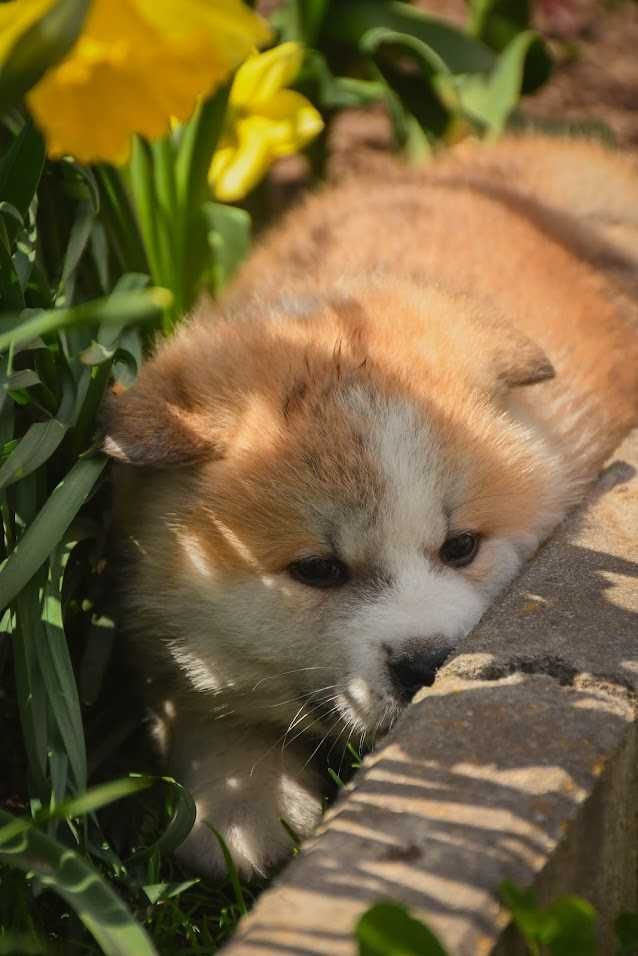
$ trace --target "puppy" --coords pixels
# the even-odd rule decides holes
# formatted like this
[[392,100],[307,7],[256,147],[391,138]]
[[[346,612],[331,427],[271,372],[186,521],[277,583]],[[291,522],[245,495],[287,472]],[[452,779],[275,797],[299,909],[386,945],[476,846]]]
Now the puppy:
[[108,405],[106,451],[121,463],[116,470],[116,527],[121,552],[122,620],[149,685],[166,766],[194,793],[198,822],[180,852],[200,872],[219,873],[224,862],[206,820],[221,832],[242,874],[263,873],[291,852],[290,829],[305,837],[321,817],[327,758],[336,767],[347,741],[370,742],[390,727],[418,688],[431,684],[442,662],[580,496],[609,452],[638,416],[638,177],[629,162],[593,143],[532,138],[462,149],[422,170],[389,167],[385,179],[357,179],[313,196],[262,243],[220,308],[205,303],[143,368],[136,386]]

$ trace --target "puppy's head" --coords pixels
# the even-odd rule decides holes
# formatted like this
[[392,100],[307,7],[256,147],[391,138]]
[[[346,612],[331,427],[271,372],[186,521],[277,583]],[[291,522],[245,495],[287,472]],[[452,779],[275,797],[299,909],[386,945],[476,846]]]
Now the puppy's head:
[[349,725],[367,731],[386,728],[418,686],[431,683],[437,668],[560,515],[560,467],[539,436],[507,412],[510,390],[551,377],[549,362],[533,344],[487,316],[476,316],[465,300],[405,285],[373,286],[339,297],[289,298],[243,318],[197,317],[143,368],[138,385],[109,405],[106,450],[124,463],[117,483],[119,532],[128,542],[132,563],[124,582],[132,628],[144,636],[145,647],[170,661],[206,702],[222,699],[254,718],[290,723],[294,714],[338,733]]

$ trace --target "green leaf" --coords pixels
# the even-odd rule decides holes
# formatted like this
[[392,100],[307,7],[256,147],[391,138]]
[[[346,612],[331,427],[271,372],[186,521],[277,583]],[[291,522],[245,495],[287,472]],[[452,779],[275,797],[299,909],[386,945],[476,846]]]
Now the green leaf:
[[[37,580],[23,589],[16,599],[16,628],[13,638],[13,655],[16,689],[23,737],[28,760],[32,787],[42,800],[48,800],[50,793],[50,785],[47,775],[49,724],[46,689],[38,662],[35,643],[42,633],[38,584]],[[27,482],[18,487],[22,493]]]
[[[31,203],[36,193],[44,166],[45,158],[45,146],[43,138],[32,122],[27,120],[0,161],[0,201],[9,202],[25,220]],[[0,71],[0,91],[2,84]]]
[[301,72],[295,84],[313,102],[324,112],[343,108],[364,106],[383,100],[385,91],[384,85],[378,81],[333,75],[324,56],[316,50],[307,50]]
[[157,853],[166,854],[171,852],[179,846],[186,838],[192,829],[196,816],[196,806],[189,792],[171,777],[151,778],[160,781],[171,788],[176,799],[175,807],[170,822],[159,838],[150,846],[136,851],[131,857],[129,862],[137,862],[143,859],[147,859]]
[[63,308],[41,311],[27,318],[20,316],[5,317],[0,323],[0,352],[9,348],[32,340],[46,334],[76,325],[98,324],[103,323],[136,324],[144,321],[157,320],[172,303],[172,295],[168,290],[160,288],[150,289],[127,293],[115,293],[108,297],[93,300],[71,308]]
[[56,301],[57,306],[72,298],[66,293],[66,288],[77,268],[89,241],[95,219],[96,213],[91,202],[87,200],[79,203],[74,223],[71,229],[64,256]]
[[[409,159],[419,160],[430,152],[430,142],[443,135],[450,121],[449,109],[442,101],[436,81],[451,77],[447,64],[432,47],[419,38],[385,28],[373,28],[361,37],[360,48],[374,57],[376,65],[386,84],[386,100],[398,145],[405,149]],[[392,55],[398,52],[404,62],[407,58],[414,62],[417,69],[414,74],[392,65]]]
[[[107,956],[158,956],[156,951],[143,928],[137,923],[126,906],[93,867],[77,853],[42,833],[32,826],[12,837],[3,837],[6,827],[0,830],[0,860],[23,871],[35,873],[39,878],[42,886],[54,890],[73,909]],[[0,822],[8,826],[15,822],[10,814],[0,809]]]
[[200,291],[211,262],[211,248],[208,242],[208,226],[204,205],[209,199],[208,170],[225,122],[230,88],[227,84],[200,105],[192,118],[181,130],[175,168],[176,198],[178,213],[176,227],[176,248],[183,251],[179,265],[182,296],[177,312],[187,311],[192,305]]
[[44,589],[42,616],[44,627],[44,639],[36,645],[36,652],[52,714],[59,731],[61,743],[70,763],[77,791],[85,790],[87,783],[86,750],[81,710],[75,677],[65,635],[62,602],[62,588],[66,566],[71,553],[77,542],[73,540],[62,543],[56,548],[51,558],[47,582]]
[[6,249],[4,244],[0,243],[0,305],[3,310],[18,310],[23,309],[25,304],[22,286],[15,262],[10,254]]
[[5,60],[0,66],[0,115],[18,103],[24,95],[44,74],[46,70],[60,61],[71,49],[79,34],[89,7],[89,0],[57,0],[50,10],[18,37]]
[[495,50],[500,51],[506,47],[517,34],[530,28],[532,11],[530,0],[470,0],[470,22],[468,26],[469,32]]
[[472,119],[479,122],[494,136],[502,133],[510,114],[518,103],[522,92],[523,73],[526,59],[532,49],[541,41],[535,31],[527,31],[515,37],[499,57],[495,67],[488,77],[468,76],[459,83],[457,89],[462,110]]
[[214,252],[212,272],[213,285],[216,291],[221,291],[231,278],[249,252],[251,239],[251,217],[245,210],[232,206],[209,202],[203,207],[209,228],[209,242]]
[[99,456],[78,460],[71,470],[54,490],[10,555],[0,567],[0,610],[12,602],[53,551],[88,497],[106,465],[106,457]]
[[186,890],[199,883],[199,878],[179,883],[163,883],[147,884],[143,886],[143,890],[150,902],[154,904],[160,901],[177,897]]
[[597,956],[598,951],[597,938],[597,913],[589,902],[576,896],[562,896],[546,909],[548,923],[542,934],[541,941],[548,946],[552,956]]
[[222,836],[208,821],[204,821],[205,825],[213,832],[219,844],[224,860],[229,878],[235,895],[236,903],[241,914],[246,916],[247,912],[247,908],[236,867],[226,843]]
[[49,459],[61,442],[69,426],[73,408],[74,396],[71,384],[66,377],[63,382],[63,397],[55,417],[46,422],[38,422],[31,425],[12,453],[0,468],[0,490],[32,473]]
[[522,890],[510,882],[505,882],[500,888],[501,897],[512,914],[514,921],[530,948],[531,953],[535,956],[541,952],[540,944],[547,946],[552,956],[597,956],[596,912],[589,902],[576,896],[563,896],[546,908],[538,907],[533,891]]
[[389,902],[375,904],[362,915],[357,924],[355,934],[359,949],[359,956],[447,956],[446,952],[434,934],[421,922],[411,917],[403,906]]
[[416,38],[435,51],[451,72],[456,74],[475,73],[484,73],[490,70],[494,63],[494,54],[482,43],[442,20],[430,16],[406,3],[380,0],[367,0],[364,4],[356,0],[340,0],[338,15],[326,17],[325,32],[329,39],[358,46],[368,30],[382,28]]
[[289,2],[280,4],[271,17],[271,22],[280,35],[280,41],[294,41],[303,43],[307,47],[315,46],[330,5],[330,0],[287,0]]
[[375,54],[384,46],[389,45],[403,49],[413,55],[427,77],[436,72],[449,73],[450,71],[447,65],[435,49],[417,37],[383,27],[374,27],[364,33],[360,39],[359,47],[363,52]]

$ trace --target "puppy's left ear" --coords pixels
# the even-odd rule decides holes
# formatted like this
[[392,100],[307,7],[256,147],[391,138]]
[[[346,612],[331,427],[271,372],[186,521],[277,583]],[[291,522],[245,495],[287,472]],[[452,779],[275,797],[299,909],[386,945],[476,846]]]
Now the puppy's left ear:
[[224,426],[227,410],[223,409],[214,388],[207,388],[209,359],[204,350],[197,351],[198,340],[192,343],[188,335],[182,335],[165,344],[154,358],[144,365],[135,386],[118,397],[112,396],[107,399],[102,410],[102,420],[104,435],[103,450],[110,456],[129,465],[157,468],[181,467],[207,459],[220,458],[224,449]]
[[513,388],[532,385],[546,381],[555,377],[555,370],[542,348],[518,330],[508,326],[503,328],[499,335],[499,344],[495,347],[494,357],[497,385],[507,388]]

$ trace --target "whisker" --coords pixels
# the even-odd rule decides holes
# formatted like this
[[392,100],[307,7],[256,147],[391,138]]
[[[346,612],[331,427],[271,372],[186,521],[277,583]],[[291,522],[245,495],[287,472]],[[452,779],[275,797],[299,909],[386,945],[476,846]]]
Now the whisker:
[[313,666],[308,666],[296,668],[279,674],[265,676],[259,680],[257,682],[252,689],[252,693],[262,684],[268,681],[282,678],[297,673],[311,670],[322,669],[328,669],[330,665],[315,665]]
[[[270,709],[282,706],[289,703],[293,703],[299,701],[301,694],[298,694],[293,697],[273,704],[263,705],[264,709]],[[332,690],[338,686],[335,684],[330,684],[315,690],[306,695],[309,698],[316,694],[320,693],[323,691]]]

